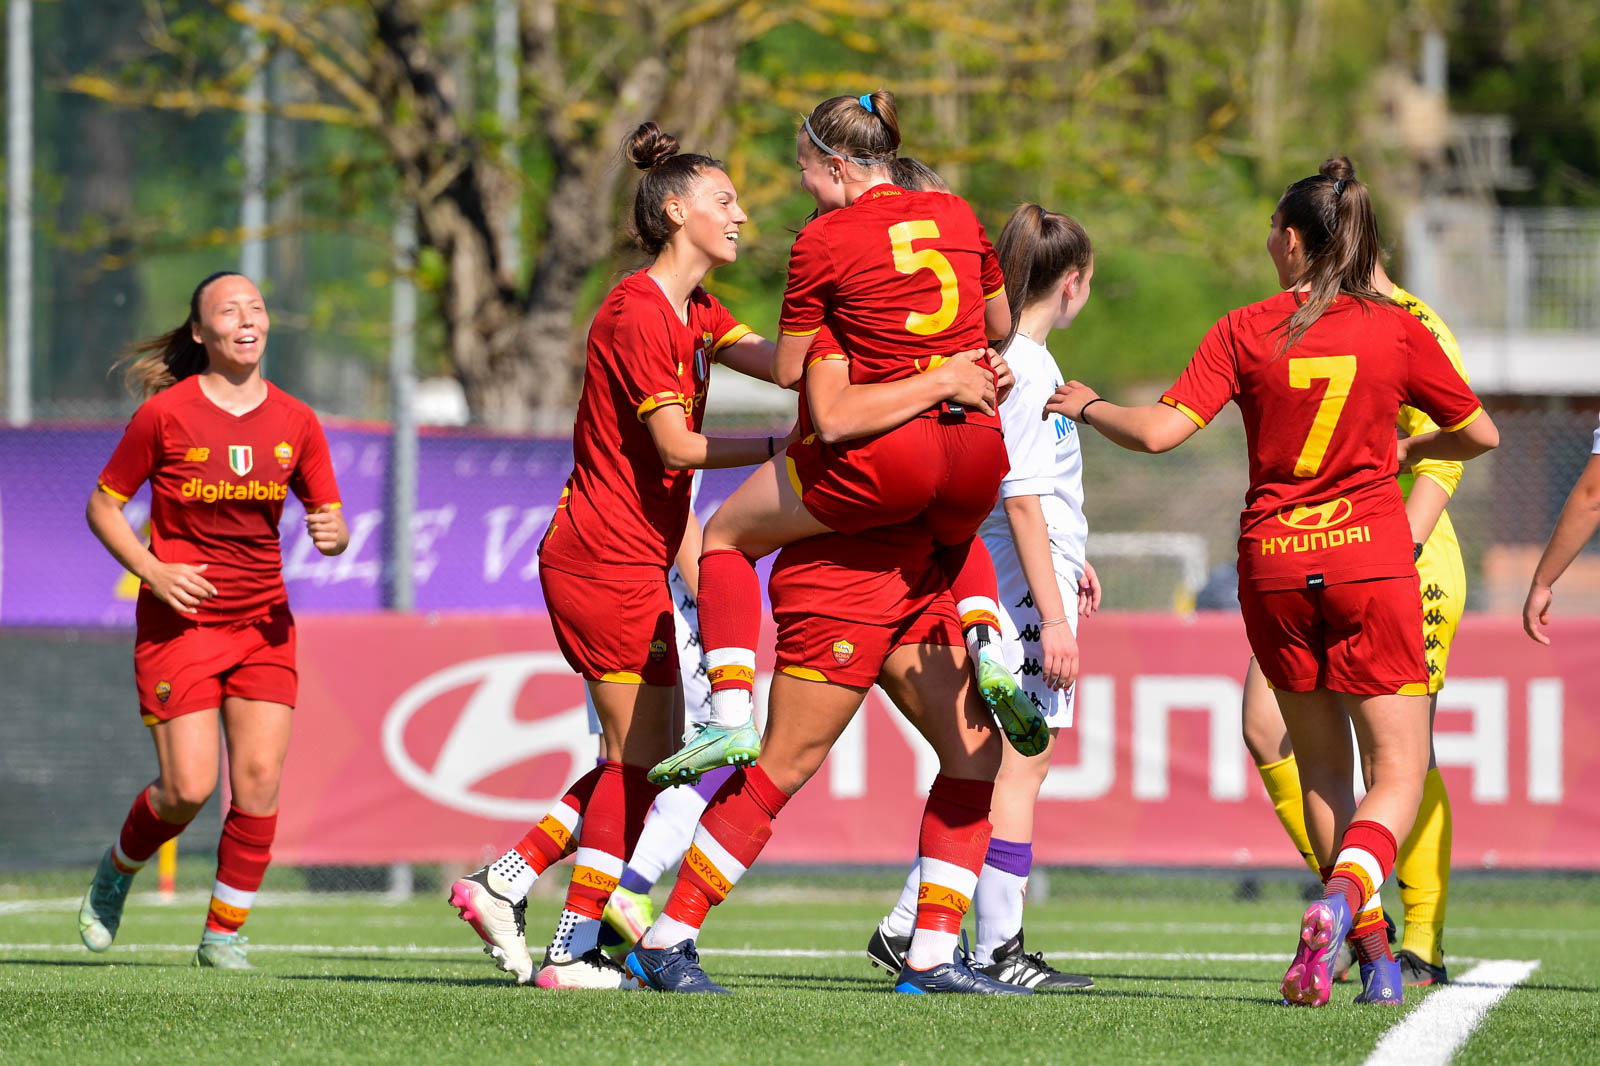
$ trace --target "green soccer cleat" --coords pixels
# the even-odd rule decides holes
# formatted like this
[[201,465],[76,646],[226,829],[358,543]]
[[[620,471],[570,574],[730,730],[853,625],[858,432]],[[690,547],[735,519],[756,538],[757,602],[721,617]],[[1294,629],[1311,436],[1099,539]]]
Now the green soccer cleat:
[[120,872],[113,862],[112,851],[109,847],[100,860],[93,879],[83,899],[78,916],[81,939],[88,949],[95,952],[104,952],[112,945],[121,920],[127,896],[133,880],[133,875]]
[[202,939],[193,961],[194,967],[236,970],[253,970],[246,957],[247,938],[237,933],[220,933],[208,929],[203,932]]
[[752,720],[732,730],[704,723],[693,725],[683,748],[651,769],[647,778],[654,784],[665,787],[696,784],[703,774],[719,767],[752,764],[760,754],[759,738]]
[[635,945],[654,920],[653,904],[649,896],[619,887],[613,891],[603,911],[602,919],[619,937],[622,942],[619,950],[612,953],[623,956]]
[[981,695],[1010,744],[1022,755],[1031,757],[1045,751],[1050,741],[1049,729],[1042,712],[1018,685],[1012,671],[1003,663],[998,645],[986,644],[980,649],[977,666],[978,683]]

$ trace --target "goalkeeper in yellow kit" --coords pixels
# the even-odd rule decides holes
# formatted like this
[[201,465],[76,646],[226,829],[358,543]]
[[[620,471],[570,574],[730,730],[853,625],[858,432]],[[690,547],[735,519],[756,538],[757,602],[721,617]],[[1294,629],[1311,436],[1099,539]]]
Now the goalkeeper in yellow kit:
[[[1462,475],[1461,463],[1425,460],[1400,474],[1407,514],[1417,551],[1430,696],[1430,727],[1445,676],[1450,647],[1465,606],[1465,574],[1459,545],[1446,506]],[[1451,806],[1432,751],[1421,803],[1412,831],[1399,849],[1395,872],[1405,913],[1398,959],[1406,986],[1447,983],[1442,944],[1448,890],[1452,832]],[[1298,772],[1287,732],[1268,683],[1252,657],[1244,685],[1243,736],[1284,828],[1312,871],[1321,877],[1306,832]],[[1449,329],[1425,303],[1395,284],[1379,266],[1373,284],[1427,326],[1465,380],[1459,347]],[[1409,406],[1400,408],[1399,430],[1408,437],[1438,429],[1426,415]],[[1341,980],[1353,957],[1345,950],[1334,973]],[[1376,893],[1367,906],[1382,907]]]

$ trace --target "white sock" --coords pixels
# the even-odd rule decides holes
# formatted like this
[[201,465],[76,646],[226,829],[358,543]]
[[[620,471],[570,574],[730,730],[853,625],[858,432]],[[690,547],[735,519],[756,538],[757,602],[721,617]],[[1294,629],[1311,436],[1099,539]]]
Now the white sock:
[[994,952],[1021,931],[1027,878],[985,864],[981,870],[974,899],[977,936],[974,951],[974,961],[979,965],[992,965]]
[[901,937],[912,936],[915,930],[917,901],[920,887],[920,861],[913,864],[894,907],[885,921],[890,935]]
[[676,787],[663,790],[654,801],[633,854],[628,863],[628,870],[654,884],[667,868],[681,861],[692,839],[695,827],[709,800],[692,787]]
[[914,969],[925,970],[944,963],[951,963],[959,941],[959,935],[955,933],[940,932],[927,928],[917,928],[905,961]]
[[489,867],[487,879],[490,889],[514,903],[525,899],[539,875],[515,848],[507,851]]
[[751,721],[753,714],[753,692],[742,687],[715,687],[719,681],[727,679],[742,680],[753,684],[755,673],[755,653],[753,649],[735,648],[722,648],[706,652],[707,673],[713,686],[710,696],[709,724],[718,728],[729,729],[739,728]]
[[711,691],[709,725],[725,729],[732,729],[740,727],[749,722],[753,716],[753,699],[750,691],[740,688],[725,688]]
[[550,959],[555,962],[565,962],[578,957],[597,947],[600,921],[563,908],[549,948]]
[[656,949],[673,947],[684,940],[696,941],[700,929],[663,914],[657,917],[642,939],[643,945],[648,948]]

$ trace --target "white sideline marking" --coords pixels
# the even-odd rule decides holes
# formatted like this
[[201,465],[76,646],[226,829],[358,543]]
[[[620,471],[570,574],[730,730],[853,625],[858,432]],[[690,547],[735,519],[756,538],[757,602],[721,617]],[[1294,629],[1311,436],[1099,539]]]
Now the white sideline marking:
[[1487,960],[1453,980],[1450,984],[1430,993],[1420,1006],[1405,1017],[1385,1034],[1363,1066],[1445,1066],[1493,1006],[1537,968],[1539,961]]
[[[313,907],[359,902],[364,906],[391,905],[405,901],[395,900],[379,893],[279,891],[258,893],[255,906],[274,904],[294,906]],[[0,916],[42,912],[76,911],[83,901],[81,896],[7,901],[0,901]],[[140,893],[129,897],[129,904],[154,906],[183,905],[209,902],[210,890],[188,890],[176,894],[168,901],[161,900],[155,893]]]

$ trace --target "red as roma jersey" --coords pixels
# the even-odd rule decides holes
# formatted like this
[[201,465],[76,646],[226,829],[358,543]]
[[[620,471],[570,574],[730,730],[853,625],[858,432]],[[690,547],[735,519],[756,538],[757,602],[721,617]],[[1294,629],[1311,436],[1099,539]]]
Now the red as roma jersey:
[[1288,352],[1278,355],[1282,334],[1277,328],[1298,306],[1297,294],[1286,292],[1229,313],[1211,329],[1177,382],[1162,398],[1204,427],[1230,399],[1240,407],[1248,438],[1250,483],[1241,517],[1240,579],[1267,590],[1414,575],[1412,544],[1397,475],[1395,421],[1401,405],[1410,403],[1448,430],[1459,430],[1481,413],[1481,405],[1425,325],[1397,305],[1362,303],[1342,294]]
[[589,329],[585,375],[573,434],[574,468],[540,548],[540,563],[575,574],[601,576],[614,580],[655,580],[663,578],[679,547],[689,512],[692,470],[666,470],[644,420],[661,406],[679,406],[691,431],[702,427],[710,366],[717,352],[752,332],[701,288],[689,300],[688,322],[681,321],[663,290],[644,270],[621,281],[606,297]]
[[[792,248],[780,327],[786,335],[812,335],[827,325],[850,358],[852,382],[867,383],[895,380],[931,369],[945,356],[986,346],[985,300],[1004,290],[1004,278],[992,247],[970,206],[958,196],[943,192],[906,190],[892,185],[878,185],[864,193],[850,206],[823,214],[802,228]],[[968,421],[999,427],[999,418],[970,411]]]
[[[203,623],[231,622],[259,616],[286,600],[278,529],[285,500],[291,490],[309,511],[341,503],[326,438],[311,408],[268,383],[266,400],[250,411],[236,416],[213,404],[200,389],[198,376],[190,376],[151,397],[138,408],[99,478],[100,487],[125,502],[148,479],[152,488],[150,551],[161,561],[208,566],[203,575],[218,591],[215,597],[201,602],[193,619]],[[140,591],[142,610],[168,610],[143,586]]]

